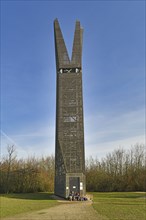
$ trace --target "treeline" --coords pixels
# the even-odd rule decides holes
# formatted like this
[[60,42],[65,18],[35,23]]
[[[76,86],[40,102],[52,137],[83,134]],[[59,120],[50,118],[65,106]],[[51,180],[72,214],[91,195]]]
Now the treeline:
[[87,187],[87,191],[99,191],[103,192],[112,191],[146,191],[146,154],[144,145],[141,145],[137,144],[129,150],[125,151],[126,150],[118,148],[120,149],[115,150],[111,153],[107,154],[107,156],[100,161],[97,159],[93,159],[92,157],[86,161],[86,173]]
[[54,156],[51,156],[39,158],[31,157],[27,159],[17,159],[16,154],[16,152],[14,146],[8,146],[7,151],[8,149],[8,155],[2,159],[1,163],[0,164],[0,193],[12,193],[37,192],[41,192],[48,191],[52,192],[54,189],[54,169],[55,163]]
[[[99,160],[91,157],[86,160],[86,179],[87,191],[146,191],[146,164],[145,149],[144,145],[139,145],[137,144],[129,150],[118,149],[109,154],[104,158],[99,161]],[[54,156],[51,156],[39,158],[31,157],[27,159],[17,159],[15,148],[14,146],[8,146],[7,150],[8,152],[6,157],[3,157],[0,163],[0,193],[8,193],[33,192],[54,191],[54,175],[55,161]]]

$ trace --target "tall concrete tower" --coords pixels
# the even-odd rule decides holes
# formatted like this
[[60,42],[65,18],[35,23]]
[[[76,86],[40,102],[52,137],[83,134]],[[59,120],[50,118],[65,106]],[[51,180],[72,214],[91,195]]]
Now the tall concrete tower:
[[81,196],[85,195],[86,191],[85,176],[85,166],[84,143],[84,134],[83,111],[82,82],[82,38],[83,30],[80,26],[80,22],[76,21],[73,46],[71,60],[69,57],[57,18],[54,22],[55,45],[56,57],[57,86],[56,109],[56,137],[55,160],[55,194],[59,196],[67,198],[70,192],[70,191],[79,192]]

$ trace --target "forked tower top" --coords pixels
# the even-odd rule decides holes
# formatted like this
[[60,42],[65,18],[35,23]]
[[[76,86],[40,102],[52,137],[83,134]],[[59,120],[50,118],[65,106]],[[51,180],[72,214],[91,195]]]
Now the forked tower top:
[[55,19],[54,24],[54,29],[55,39],[56,49],[57,65],[58,69],[63,68],[80,68],[81,70],[82,64],[82,38],[83,30],[80,26],[80,22],[78,21],[76,21],[75,31],[74,38],[72,53],[71,61],[68,54],[68,53],[63,37],[59,24],[58,19]]

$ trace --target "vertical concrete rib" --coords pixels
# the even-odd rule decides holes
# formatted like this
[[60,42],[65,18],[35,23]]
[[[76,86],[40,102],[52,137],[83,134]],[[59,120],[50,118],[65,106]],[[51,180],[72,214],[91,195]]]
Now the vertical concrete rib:
[[74,39],[72,53],[72,57],[71,61],[73,65],[77,65],[75,66],[81,68],[82,50],[82,30],[80,26],[80,22],[78,21],[76,21],[76,25],[75,30]]
[[61,68],[65,65],[67,64],[68,66],[70,63],[70,61],[68,53],[66,47],[63,37],[59,24],[58,20],[56,19],[55,18],[54,25],[54,29],[55,39],[56,51],[57,59],[59,67],[60,68]]

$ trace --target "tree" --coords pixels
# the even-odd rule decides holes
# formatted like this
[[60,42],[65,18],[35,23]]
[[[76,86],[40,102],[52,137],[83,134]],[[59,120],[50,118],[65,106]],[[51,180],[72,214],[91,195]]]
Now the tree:
[[15,153],[16,149],[15,149],[14,145],[8,145],[7,148],[8,155],[6,161],[6,168],[7,166],[6,170],[7,168],[6,177],[6,183],[5,187],[6,185],[5,192],[8,193],[9,193],[10,187],[10,180],[12,168],[14,162],[16,158],[16,154]]

